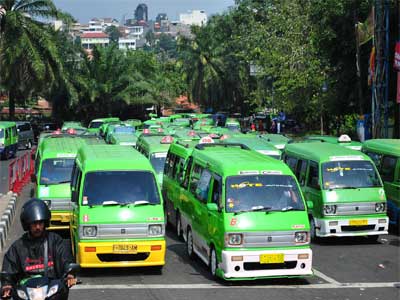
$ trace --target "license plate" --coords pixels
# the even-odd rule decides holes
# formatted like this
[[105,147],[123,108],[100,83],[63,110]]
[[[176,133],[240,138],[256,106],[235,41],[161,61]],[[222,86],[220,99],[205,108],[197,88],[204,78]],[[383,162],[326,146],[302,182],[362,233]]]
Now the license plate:
[[349,223],[350,226],[361,226],[368,225],[368,220],[350,220]]
[[137,252],[137,245],[131,244],[114,244],[113,247],[113,252],[116,253],[125,253],[136,254]]
[[260,255],[260,264],[267,264],[280,263],[284,263],[284,254],[282,253],[278,253],[280,254],[264,254]]

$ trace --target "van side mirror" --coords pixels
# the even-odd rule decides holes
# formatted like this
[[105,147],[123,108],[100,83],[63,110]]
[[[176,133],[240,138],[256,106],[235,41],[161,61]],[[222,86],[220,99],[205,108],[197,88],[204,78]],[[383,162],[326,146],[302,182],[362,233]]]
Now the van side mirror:
[[37,183],[37,178],[35,174],[31,174],[31,182],[33,183]]
[[313,209],[313,202],[308,200],[309,201],[306,201],[307,208],[309,209]]
[[210,211],[218,211],[218,207],[217,204],[213,203],[207,203],[207,209]]

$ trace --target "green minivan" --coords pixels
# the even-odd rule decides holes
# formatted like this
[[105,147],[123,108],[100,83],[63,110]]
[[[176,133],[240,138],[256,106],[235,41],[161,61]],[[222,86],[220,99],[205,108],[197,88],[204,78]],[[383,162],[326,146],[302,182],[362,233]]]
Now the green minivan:
[[36,196],[44,201],[48,206],[51,211],[50,230],[60,230],[69,229],[71,210],[71,200],[70,181],[75,158],[79,149],[84,142],[81,138],[74,136],[54,135],[56,136],[50,136],[43,140],[38,149],[36,154],[35,165],[35,170]]
[[0,153],[1,159],[8,159],[16,156],[16,153],[18,149],[18,134],[16,124],[15,122],[4,121],[0,121]]
[[338,237],[351,236],[367,236],[372,241],[377,240],[379,234],[388,234],[388,218],[386,214],[386,197],[381,179],[373,162],[368,156],[359,151],[348,149],[342,146],[325,143],[317,142],[313,143],[296,143],[287,145],[284,154],[284,160],[296,175],[301,186],[307,202],[310,216],[311,238],[334,236]]
[[387,211],[390,224],[397,226],[399,233],[400,231],[400,139],[372,139],[364,142],[362,150],[365,153],[374,161],[379,171],[384,184],[387,201]]
[[296,179],[290,169],[282,162],[250,150],[245,145],[235,144],[208,143],[195,145],[182,167],[182,158],[186,157],[190,145],[182,145],[181,155],[176,155],[180,151],[171,149],[165,168],[165,176],[177,181],[179,192],[175,193],[166,189],[177,188],[166,183],[163,187],[163,192],[167,197],[166,201],[173,203],[177,222],[178,233],[183,235],[186,242],[186,250],[190,258],[197,256],[209,266],[212,275],[228,280],[258,279],[262,278],[302,276],[312,275],[312,253],[309,243],[309,222],[305,203]]
[[166,243],[165,238],[165,229],[162,197],[156,181],[155,173],[149,161],[133,148],[114,145],[85,145],[79,149],[73,170],[71,183],[72,201],[72,214],[70,226],[72,247],[76,260],[83,268],[122,267],[131,267],[152,266],[161,269],[165,262]]

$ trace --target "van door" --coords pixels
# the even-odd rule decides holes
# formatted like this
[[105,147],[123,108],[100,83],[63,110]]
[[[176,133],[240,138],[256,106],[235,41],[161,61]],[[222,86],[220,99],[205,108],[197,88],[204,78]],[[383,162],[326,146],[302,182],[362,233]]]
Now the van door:
[[[400,165],[400,159],[393,156],[384,155],[382,158],[381,170],[380,171],[381,177],[383,181],[386,194],[388,201],[388,215],[391,221],[394,221],[398,219],[398,215],[397,210],[400,206],[400,178],[399,170],[396,175],[396,166]],[[397,171],[399,168],[397,166]]]
[[210,196],[208,202],[211,203],[215,203],[219,209],[216,211],[208,211],[208,239],[210,243],[214,243],[215,248],[218,250],[222,249],[224,246],[224,239],[222,238],[224,231],[224,219],[222,213],[223,208],[222,185],[222,177],[216,174],[213,174],[212,182],[210,188]]
[[306,178],[306,183],[304,187],[304,196],[307,201],[312,201],[313,205],[312,213],[314,217],[319,217],[322,213],[322,197],[320,181],[320,176],[319,167],[318,163],[314,162],[315,161],[310,161]]
[[71,185],[71,198],[72,214],[70,220],[70,232],[72,248],[72,251],[76,258],[78,257],[77,252],[77,247],[79,239],[78,235],[79,233],[79,221],[80,215],[79,213],[80,209],[79,197],[82,177],[82,173],[77,164],[75,164],[72,174]]

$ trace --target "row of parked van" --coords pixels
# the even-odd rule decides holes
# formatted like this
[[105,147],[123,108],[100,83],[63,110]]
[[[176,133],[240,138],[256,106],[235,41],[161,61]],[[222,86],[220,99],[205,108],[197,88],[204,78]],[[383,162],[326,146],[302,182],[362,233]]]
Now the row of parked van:
[[[312,274],[312,255],[310,239],[331,236],[365,236],[374,241],[379,235],[388,233],[387,209],[390,209],[391,222],[398,220],[400,161],[399,140],[372,141],[364,144],[364,151],[375,160],[361,152],[319,141],[305,143],[279,144],[283,161],[273,158],[242,143],[201,134],[190,134],[190,127],[186,134],[173,137],[160,134],[141,134],[136,145],[140,152],[130,146],[104,145],[99,139],[63,134],[51,135],[43,139],[36,156],[36,194],[49,205],[52,212],[51,229],[71,229],[72,249],[77,261],[83,267],[150,266],[162,267],[165,263],[165,226],[168,222],[186,242],[187,254],[191,257],[197,256],[209,266],[211,274],[227,279],[242,279],[284,276],[304,276]],[[167,146],[163,153],[162,182],[148,159],[142,154],[162,143]],[[379,171],[386,182],[383,186]],[[157,135],[157,141],[151,141]]]
[[19,148],[30,149],[34,143],[34,136],[32,128],[29,122],[18,122],[0,121],[0,159],[8,159],[15,156]]

